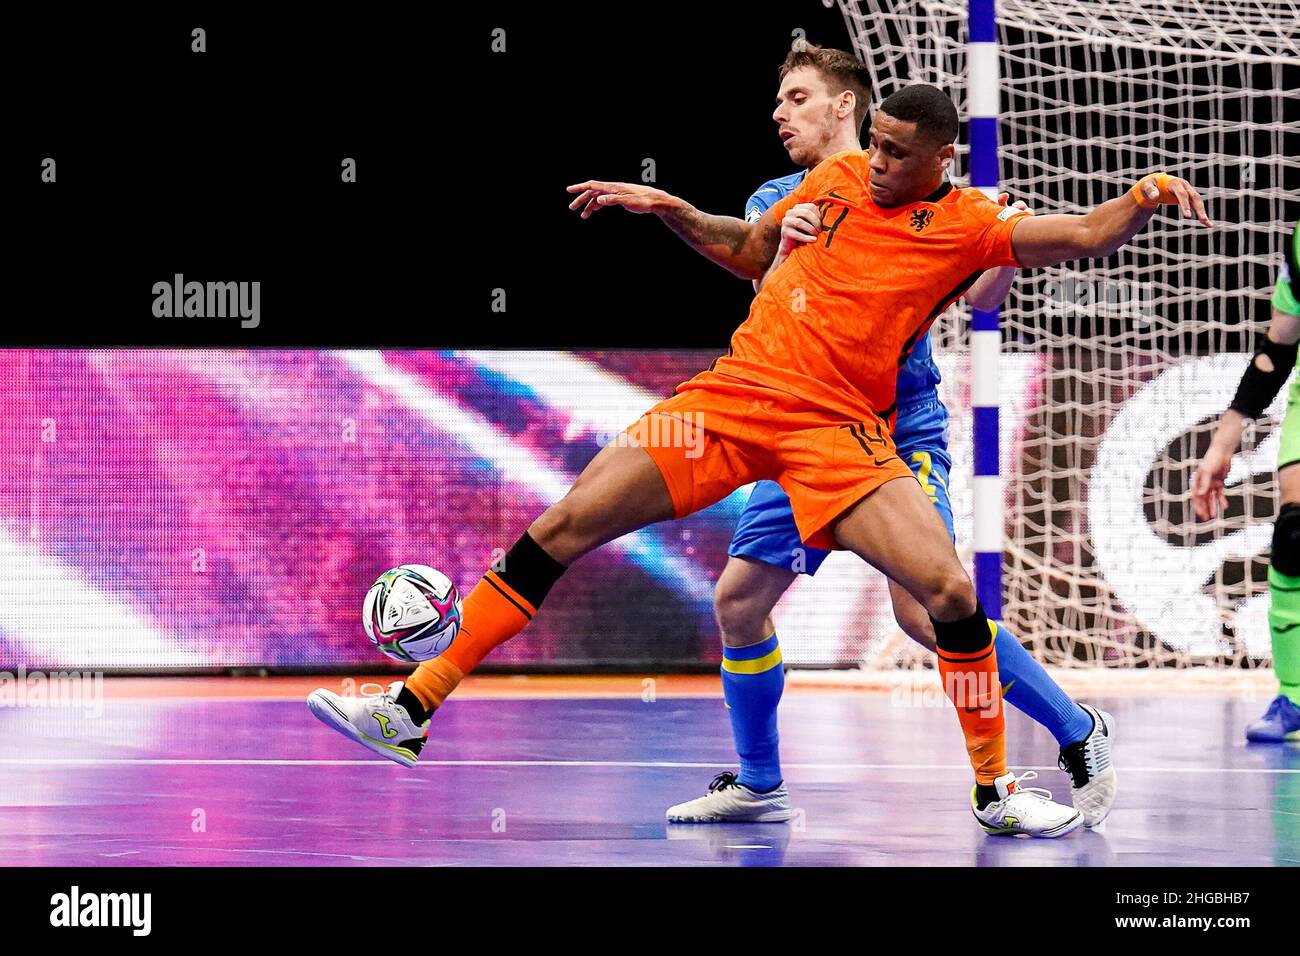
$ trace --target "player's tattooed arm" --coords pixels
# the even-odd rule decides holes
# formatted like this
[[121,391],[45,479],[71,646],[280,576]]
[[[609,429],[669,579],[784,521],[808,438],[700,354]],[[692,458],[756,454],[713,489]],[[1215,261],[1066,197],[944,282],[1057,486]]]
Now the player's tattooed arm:
[[654,213],[681,239],[702,255],[742,278],[758,279],[763,276],[776,254],[780,239],[780,227],[770,210],[757,222],[751,223],[732,217],[707,214],[665,191],[638,184],[589,181],[567,187],[568,192],[578,194],[568,207],[580,211],[584,220],[604,206],[619,206],[633,213]]
[[[1158,205],[1142,205],[1130,190],[1122,196],[1105,202],[1085,215],[1067,215],[1021,216],[1012,234],[1012,244],[1016,257],[1023,267],[1043,267],[1082,258],[1108,257],[1135,236],[1154,215]],[[1194,217],[1207,227],[1212,226],[1201,198],[1192,186],[1184,180],[1169,176],[1160,187],[1151,175],[1139,183],[1148,202],[1180,206],[1184,218]]]
[[682,201],[678,204],[666,204],[654,210],[673,233],[702,255],[742,278],[758,279],[765,275],[777,253],[780,235],[779,225],[767,214],[753,224],[737,218],[707,214]]

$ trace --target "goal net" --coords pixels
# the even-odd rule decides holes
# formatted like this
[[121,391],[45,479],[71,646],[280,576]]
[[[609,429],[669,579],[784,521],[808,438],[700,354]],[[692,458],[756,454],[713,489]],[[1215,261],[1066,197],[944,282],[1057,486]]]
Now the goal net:
[[[1267,565],[1277,491],[1275,464],[1282,397],[1272,406],[1273,419],[1250,429],[1229,479],[1229,509],[1220,519],[1198,524],[1190,508],[1191,478],[1220,412],[1227,406],[1255,336],[1263,332],[1284,236],[1300,214],[1300,2],[1286,0],[999,0],[997,11],[1000,79],[999,164],[1002,189],[1040,213],[1085,211],[1120,193],[1147,171],[1166,170],[1189,179],[1206,199],[1217,228],[1206,230],[1163,208],[1138,238],[1112,257],[1023,273],[1002,310],[1001,441],[1005,497],[1004,620],[1044,661],[1070,665],[1254,667],[1269,663]],[[874,72],[876,102],[904,84],[927,81],[947,91],[967,118],[967,4],[962,0],[839,0],[856,52]],[[955,458],[970,462],[967,313],[958,306],[935,325],[935,344],[949,373],[944,395],[955,415],[951,438]],[[954,475],[953,497],[969,496],[969,475]],[[968,153],[962,142],[953,172],[960,184]],[[897,654],[877,654],[879,666],[898,666]],[[969,537],[958,545],[969,559]]]

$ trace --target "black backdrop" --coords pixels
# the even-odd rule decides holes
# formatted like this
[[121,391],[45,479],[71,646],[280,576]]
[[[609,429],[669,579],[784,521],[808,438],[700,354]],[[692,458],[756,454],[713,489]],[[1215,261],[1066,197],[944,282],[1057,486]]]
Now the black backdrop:
[[[655,160],[657,184],[709,210],[739,214],[750,191],[764,180],[793,171],[770,120],[777,68],[798,29],[814,42],[848,46],[843,18],[817,0],[752,5],[671,1],[632,7],[615,3],[475,4],[415,14],[303,12],[273,20],[264,10],[231,11],[228,7],[72,16],[39,10],[12,24],[13,57],[5,66],[13,95],[13,136],[4,160],[10,238],[15,243],[3,345],[53,344],[676,347],[721,348],[748,308],[748,286],[687,251],[656,221],[611,210],[584,224],[568,211],[564,185],[583,178],[637,179],[645,159]],[[151,313],[152,285],[177,273],[203,281],[262,281],[262,323],[254,330],[232,321],[156,319]],[[49,155],[58,161],[58,183],[39,182],[40,162]],[[358,160],[358,183],[338,182],[343,156]],[[192,54],[190,30],[206,28],[208,52]],[[492,312],[493,289],[505,289],[506,313]],[[505,29],[505,53],[492,52],[493,29]]]
[[[6,36],[7,148],[0,157],[8,273],[0,345],[109,344],[284,346],[722,347],[748,308],[749,287],[689,252],[653,219],[610,210],[585,223],[567,210],[566,184],[585,178],[637,179],[647,158],[655,163],[655,183],[711,211],[739,214],[745,197],[762,181],[793,170],[769,120],[778,66],[798,30],[811,41],[848,47],[843,17],[820,0],[785,0],[760,4],[671,0],[644,5],[578,0],[554,4],[494,3],[440,5],[418,13],[319,10],[288,15],[221,5],[72,15],[52,7],[9,16]],[[262,323],[254,330],[232,321],[154,319],[152,284],[179,274],[204,281],[262,281]],[[1161,346],[1178,352],[1243,348],[1233,334],[1213,342],[1179,333]],[[58,160],[58,183],[40,183],[40,163],[48,155]],[[344,156],[358,160],[358,183],[338,181]],[[1226,200],[1220,220],[1260,215]],[[1255,315],[1222,315],[1219,322],[1266,321],[1262,297]],[[208,52],[192,53],[190,30],[207,29]],[[1247,285],[1264,287],[1272,266],[1261,264]],[[505,291],[506,312],[491,309],[497,289]],[[504,30],[505,52],[492,49],[495,29]],[[1094,329],[1042,329],[1091,337]]]

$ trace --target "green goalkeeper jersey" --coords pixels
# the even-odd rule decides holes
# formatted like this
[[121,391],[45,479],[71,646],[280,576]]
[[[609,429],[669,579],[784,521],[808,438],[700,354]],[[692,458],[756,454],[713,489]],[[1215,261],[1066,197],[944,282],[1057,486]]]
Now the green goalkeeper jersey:
[[[1284,246],[1284,260],[1271,301],[1272,307],[1290,316],[1300,316],[1300,274],[1300,224],[1298,224]],[[1300,367],[1300,356],[1296,362]]]
[[[1273,308],[1289,316],[1300,316],[1300,302],[1297,297],[1300,287],[1300,223],[1284,245],[1284,260],[1271,301]],[[1288,395],[1288,403],[1282,426],[1278,465],[1279,469],[1300,461],[1300,374],[1292,379]],[[1300,352],[1295,366],[1300,370]]]

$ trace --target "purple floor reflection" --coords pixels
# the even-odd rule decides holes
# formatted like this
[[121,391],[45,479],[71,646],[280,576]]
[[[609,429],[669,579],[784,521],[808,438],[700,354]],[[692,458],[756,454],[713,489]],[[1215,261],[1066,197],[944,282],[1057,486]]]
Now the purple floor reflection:
[[[666,826],[663,816],[668,805],[701,794],[714,773],[733,765],[727,716],[717,698],[453,700],[436,716],[424,763],[410,771],[372,757],[318,724],[300,702],[249,700],[108,700],[95,720],[73,709],[0,709],[0,865],[1044,865],[1300,865],[1300,746],[1248,747],[1241,730],[1263,705],[1235,699],[1131,698],[1098,701],[1118,717],[1119,801],[1103,832],[1081,831],[1057,841],[985,837],[971,819],[967,799],[971,779],[954,716],[944,708],[900,708],[887,695],[847,692],[789,695],[781,715],[786,777],[798,813],[793,825]],[[1039,783],[1068,801],[1068,785],[1050,736],[1015,712],[1008,716],[1012,767],[1039,770]]]

